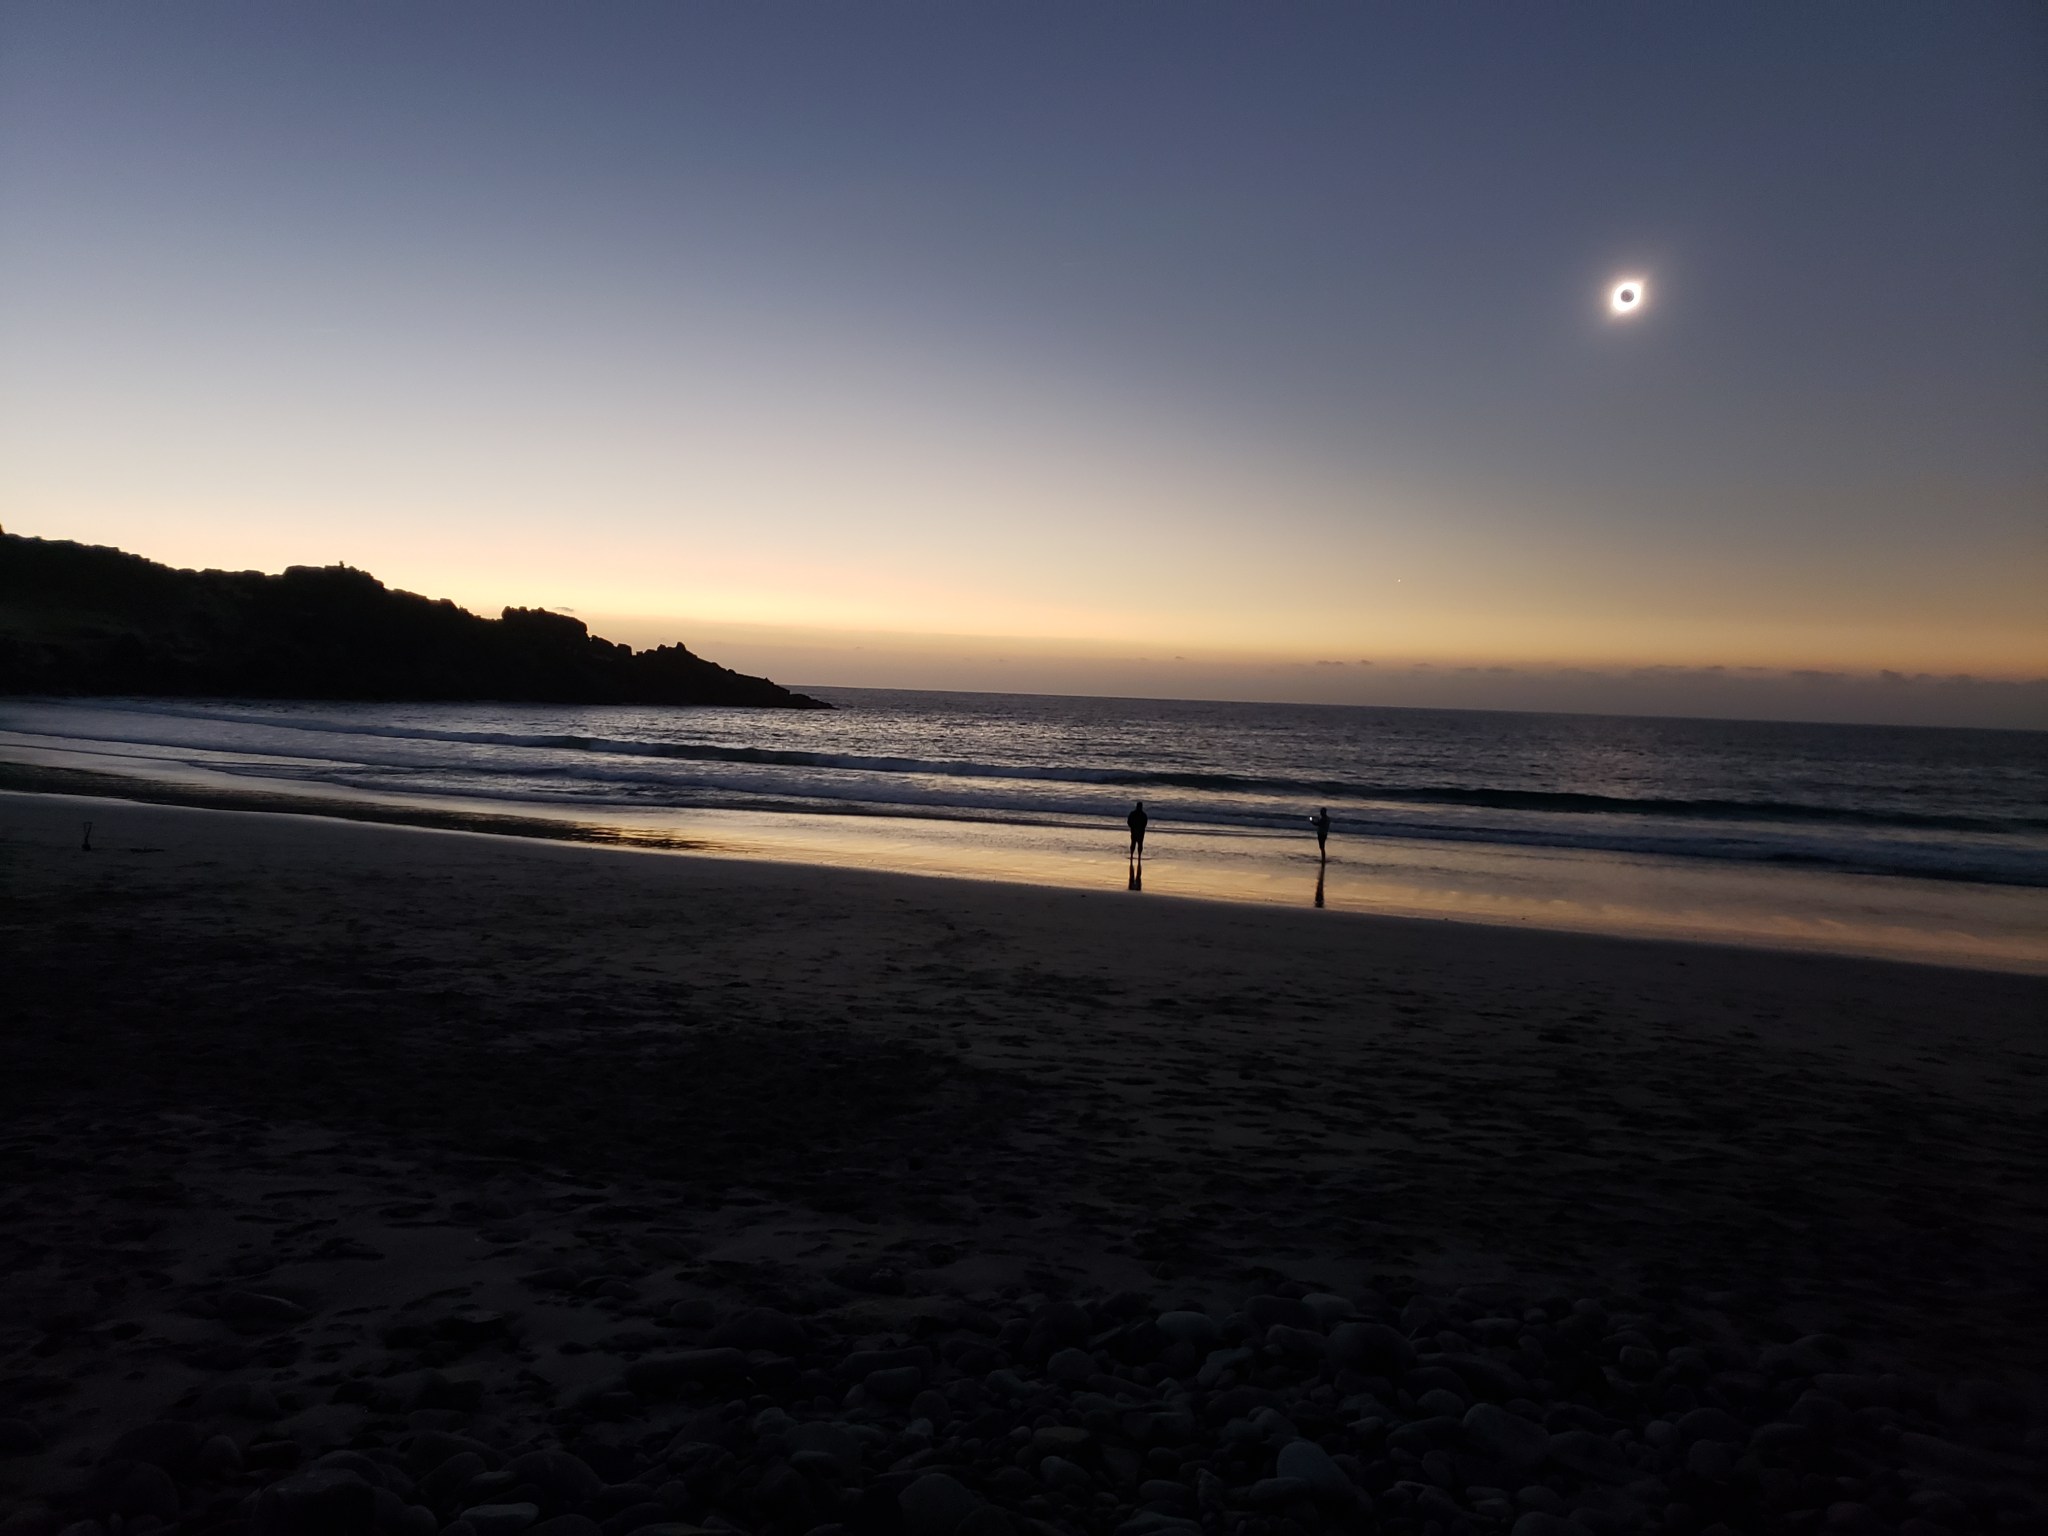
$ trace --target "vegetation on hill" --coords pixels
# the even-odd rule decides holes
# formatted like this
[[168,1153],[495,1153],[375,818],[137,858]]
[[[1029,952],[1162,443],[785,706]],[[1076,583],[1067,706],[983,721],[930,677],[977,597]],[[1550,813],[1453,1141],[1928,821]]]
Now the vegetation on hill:
[[639,652],[591,635],[579,619],[543,610],[506,608],[498,619],[484,619],[449,602],[389,589],[368,573],[345,566],[289,568],[283,574],[177,570],[116,549],[0,533],[0,694],[197,696],[429,701],[448,700],[826,708],[820,701],[706,661],[679,644]]

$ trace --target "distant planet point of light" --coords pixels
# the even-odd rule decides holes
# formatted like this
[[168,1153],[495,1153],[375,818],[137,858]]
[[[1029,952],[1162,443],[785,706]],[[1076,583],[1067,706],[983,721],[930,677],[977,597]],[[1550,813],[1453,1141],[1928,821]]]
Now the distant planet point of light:
[[1611,291],[1609,303],[1610,312],[1618,316],[1627,315],[1641,308],[1646,297],[1646,282],[1639,278],[1626,278],[1617,282]]

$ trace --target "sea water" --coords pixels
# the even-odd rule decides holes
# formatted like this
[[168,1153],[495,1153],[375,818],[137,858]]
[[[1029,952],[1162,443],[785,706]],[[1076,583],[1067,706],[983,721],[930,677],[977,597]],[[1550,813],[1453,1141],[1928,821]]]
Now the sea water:
[[[329,798],[495,810],[694,845],[703,851],[1182,895],[1776,943],[2048,968],[2048,733],[1402,709],[809,688],[838,707],[814,712],[635,707],[156,700],[0,700],[0,757]],[[1132,890],[1123,817],[1142,798],[1151,819],[1142,878]],[[1309,818],[1326,807],[1333,823],[1327,863],[1318,854]]]

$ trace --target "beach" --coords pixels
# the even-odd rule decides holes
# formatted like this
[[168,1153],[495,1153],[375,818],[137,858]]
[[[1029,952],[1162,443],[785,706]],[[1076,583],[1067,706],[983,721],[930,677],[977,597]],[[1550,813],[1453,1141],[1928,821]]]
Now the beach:
[[7,978],[4,1497],[10,1533],[96,1529],[620,1530],[1092,1530],[1479,1530],[2022,1529],[2039,1515],[2048,1248],[2047,983],[2035,976],[1800,953],[726,859],[266,813],[0,794],[0,911]]
[[[701,856],[1111,892],[1125,889],[1125,816],[1141,800],[1150,816],[1146,894],[2048,973],[2048,737],[2027,733],[837,689],[818,689],[836,707],[819,711],[151,699],[0,699],[0,789],[102,794],[226,808],[269,809],[690,851]],[[1328,858],[1319,861],[1312,826],[1329,815]]]

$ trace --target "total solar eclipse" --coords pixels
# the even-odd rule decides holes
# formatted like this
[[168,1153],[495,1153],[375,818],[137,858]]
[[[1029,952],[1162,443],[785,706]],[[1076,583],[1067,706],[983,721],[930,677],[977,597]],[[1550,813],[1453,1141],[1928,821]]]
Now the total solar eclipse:
[[1628,315],[1641,308],[1646,297],[1646,286],[1642,278],[1623,279],[1615,285],[1610,294],[1609,307],[1611,312],[1618,316]]

